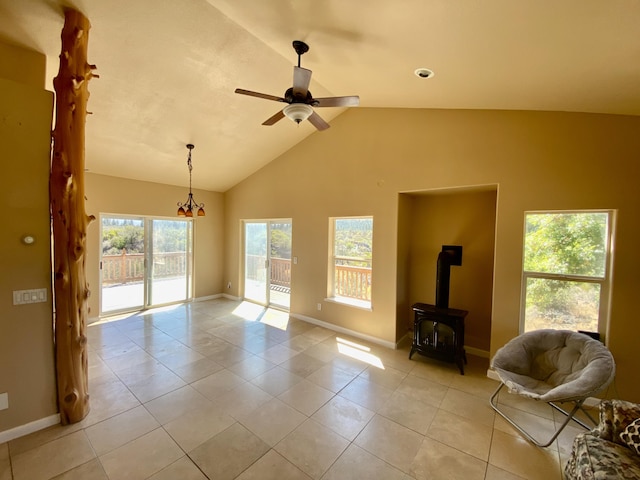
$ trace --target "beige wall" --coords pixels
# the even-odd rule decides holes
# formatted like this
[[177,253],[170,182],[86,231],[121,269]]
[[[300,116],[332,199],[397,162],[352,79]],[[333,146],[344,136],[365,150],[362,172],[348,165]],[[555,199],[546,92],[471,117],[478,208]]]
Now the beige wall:
[[0,74],[0,78],[10,80],[42,90],[45,84],[46,61],[46,57],[41,53],[17,47],[0,42]]
[[[640,236],[640,204],[637,189],[640,172],[640,117],[534,112],[458,111],[383,109],[352,109],[332,121],[332,129],[315,134],[225,194],[195,191],[197,200],[207,203],[207,216],[196,220],[196,297],[222,293],[228,280],[232,282],[231,294],[239,295],[240,261],[240,221],[244,218],[293,218],[293,255],[299,257],[292,274],[292,313],[311,317],[390,342],[396,342],[406,332],[406,318],[400,319],[412,302],[411,237],[403,234],[412,221],[407,192],[498,184],[490,353],[518,334],[522,253],[523,216],[526,210],[598,208],[617,209],[611,318],[607,341],[618,363],[617,396],[640,402],[640,387],[636,380],[636,298],[639,288],[637,243]],[[27,65],[24,83],[0,78],[0,145],[3,169],[0,185],[2,205],[12,214],[1,235],[0,314],[0,393],[8,391],[10,408],[0,412],[0,432],[56,413],[52,336],[48,194],[49,148],[53,95],[40,87],[41,58],[31,52],[23,55],[4,46],[0,51],[1,75]],[[327,286],[328,220],[329,216],[374,215],[373,311],[367,311],[324,302]],[[90,174],[86,174],[87,213],[137,214],[174,217],[176,202],[184,197],[186,189]],[[94,316],[98,311],[99,228],[95,221],[88,229],[87,279],[94,292],[89,303]],[[13,307],[12,290],[47,287],[49,294],[47,303]],[[26,233],[36,235],[37,243],[29,248],[20,243],[20,237]],[[316,311],[316,303],[324,304],[321,312]]]
[[[465,324],[465,345],[486,353],[490,350],[491,312],[495,239],[496,193],[495,189],[489,191],[470,192],[457,190],[411,196],[411,211],[408,231],[400,231],[399,236],[406,235],[410,238],[409,257],[409,279],[407,285],[410,302],[435,303],[437,258],[443,245],[459,245],[463,246],[462,266],[451,266],[449,307],[469,311]],[[403,315],[412,323],[414,318],[408,309]]]
[[[240,240],[238,224],[242,218],[293,218],[293,255],[300,259],[292,272],[292,313],[311,317],[395,343],[404,333],[397,325],[397,309],[410,298],[398,285],[408,288],[406,265],[398,262],[409,247],[398,238],[398,231],[407,220],[400,212],[398,193],[444,188],[498,185],[495,245],[495,258],[490,353],[518,334],[524,212],[530,210],[603,208],[618,209],[610,331],[607,341],[618,363],[617,389],[620,397],[640,402],[640,386],[637,382],[635,299],[639,288],[637,243],[640,233],[640,211],[636,185],[640,176],[640,117],[544,112],[466,111],[362,108],[350,110],[333,120],[331,129],[313,135],[226,193],[225,222],[225,279],[238,286]],[[321,313],[315,307],[326,296],[328,237],[328,217],[344,215],[374,215],[373,311],[369,312],[325,302]]]
[[[96,221],[92,222],[88,229],[86,270],[89,287],[92,292],[89,303],[91,319],[99,316],[99,284],[100,238],[99,217],[100,213],[113,214],[138,215],[176,218],[177,201],[184,201],[188,192],[188,188],[125,179],[116,177],[87,173],[85,176],[87,201],[85,206],[87,214],[96,216]],[[194,298],[205,297],[223,292],[222,274],[223,270],[223,194],[199,190],[193,190],[196,201],[205,203],[206,217],[194,217]]]
[[[0,51],[1,78],[7,71],[22,72],[24,77],[20,83],[0,78],[0,158],[3,173],[0,177],[0,204],[5,212],[0,243],[0,393],[9,393],[9,408],[0,412],[0,432],[57,414],[54,369],[51,288],[49,200],[48,186],[50,153],[50,138],[53,98],[52,93],[44,90],[39,66],[44,64],[44,57],[2,44]],[[13,306],[13,290],[43,288],[47,289],[47,302]],[[20,239],[27,234],[35,237],[35,243],[29,246],[23,244]]]

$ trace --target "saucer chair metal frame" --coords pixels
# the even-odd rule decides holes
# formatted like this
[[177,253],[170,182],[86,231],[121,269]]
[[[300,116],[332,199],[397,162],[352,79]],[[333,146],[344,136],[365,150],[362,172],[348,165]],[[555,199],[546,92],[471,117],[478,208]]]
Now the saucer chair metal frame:
[[[597,423],[583,407],[584,402],[591,396],[606,388],[615,376],[615,362],[610,352],[601,342],[581,333],[564,330],[543,329],[525,333],[513,339],[497,351],[491,362],[491,367],[499,376],[501,383],[490,398],[491,407],[526,438],[539,447],[546,447],[552,444],[571,419],[588,430],[590,427],[574,415],[582,410],[593,423]],[[538,441],[498,407],[498,395],[505,386],[512,393],[547,403],[555,409],[565,415],[565,420],[547,442]],[[570,411],[560,408],[557,403],[572,403],[573,407]]]

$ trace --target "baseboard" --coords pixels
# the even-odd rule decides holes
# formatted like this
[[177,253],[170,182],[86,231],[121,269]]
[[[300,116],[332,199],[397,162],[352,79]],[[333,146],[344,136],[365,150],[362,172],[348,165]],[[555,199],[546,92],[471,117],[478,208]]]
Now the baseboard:
[[598,406],[602,400],[602,399],[595,397],[590,397],[586,399],[583,405],[587,407],[593,408]]
[[380,345],[390,349],[396,349],[396,344],[382,339],[364,334],[332,324],[310,317],[304,315],[291,313],[290,316],[297,319],[334,331],[348,335]]
[[4,431],[0,432],[0,444],[5,443],[9,441],[35,432],[60,423],[60,414],[55,414],[50,416]]
[[235,301],[241,301],[242,299],[241,297],[233,296],[229,294],[224,293],[220,295],[224,298]]
[[214,294],[216,295],[211,295],[193,298],[192,301],[193,302],[201,302],[205,301],[212,300],[223,297],[225,295],[223,294]]
[[395,347],[396,349],[400,349],[406,346],[409,347],[412,345],[413,339],[413,334],[412,332],[408,332],[396,342],[396,346]]
[[464,346],[466,353],[483,358],[490,358],[489,351],[488,351],[480,349],[474,347]]

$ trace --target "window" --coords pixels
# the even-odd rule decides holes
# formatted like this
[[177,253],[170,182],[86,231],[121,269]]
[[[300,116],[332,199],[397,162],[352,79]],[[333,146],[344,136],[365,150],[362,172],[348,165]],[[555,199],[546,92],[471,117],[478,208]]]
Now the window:
[[366,308],[371,308],[372,262],[372,249],[373,217],[344,217],[330,219],[330,243],[331,247],[329,271],[329,297],[336,301]]
[[525,213],[525,226],[523,282],[524,296],[523,308],[524,332],[544,328],[579,330],[604,333],[608,313],[612,212],[606,211]]

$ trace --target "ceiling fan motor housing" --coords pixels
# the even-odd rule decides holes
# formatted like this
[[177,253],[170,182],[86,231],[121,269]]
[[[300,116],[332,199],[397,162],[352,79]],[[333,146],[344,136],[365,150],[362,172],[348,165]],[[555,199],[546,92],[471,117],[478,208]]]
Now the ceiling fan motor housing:
[[313,98],[311,92],[307,90],[306,95],[294,95],[293,88],[290,88],[285,91],[284,97],[285,101],[290,104],[293,103],[303,103],[311,105],[318,104]]

